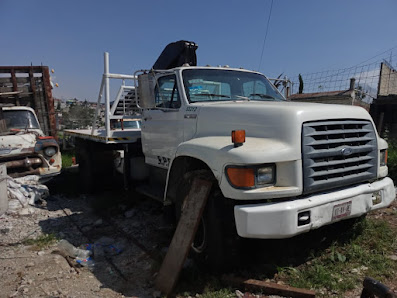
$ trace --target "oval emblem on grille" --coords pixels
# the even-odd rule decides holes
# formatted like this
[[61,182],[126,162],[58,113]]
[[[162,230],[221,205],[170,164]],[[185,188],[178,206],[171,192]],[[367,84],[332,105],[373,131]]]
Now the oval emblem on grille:
[[342,149],[341,152],[343,156],[348,156],[352,154],[353,153],[353,149],[348,147],[346,147]]

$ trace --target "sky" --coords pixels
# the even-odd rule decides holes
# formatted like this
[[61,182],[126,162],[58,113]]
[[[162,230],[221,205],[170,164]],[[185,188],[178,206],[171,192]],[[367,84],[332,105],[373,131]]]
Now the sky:
[[[397,0],[274,0],[269,21],[269,16],[272,0],[221,0],[182,1],[178,0],[157,1],[85,0],[52,1],[44,0],[0,0],[0,25],[2,29],[0,41],[0,65],[45,65],[54,70],[52,81],[60,86],[53,89],[53,96],[60,99],[77,98],[82,100],[97,101],[103,69],[103,52],[110,52],[110,73],[132,74],[139,69],[149,69],[167,44],[179,40],[195,41],[198,45],[198,65],[226,65],[261,71],[270,77],[275,77],[282,73],[289,76],[326,70],[343,68],[358,64],[392,48],[397,54]],[[264,43],[268,23],[267,37]]]

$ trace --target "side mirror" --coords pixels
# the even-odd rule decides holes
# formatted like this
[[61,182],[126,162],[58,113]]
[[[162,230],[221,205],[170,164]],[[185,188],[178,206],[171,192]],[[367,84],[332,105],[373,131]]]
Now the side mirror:
[[148,73],[146,74],[142,74],[138,76],[138,88],[139,102],[139,106],[144,109],[148,109],[156,107],[155,106],[155,96],[154,91],[156,83],[156,79],[152,73]]

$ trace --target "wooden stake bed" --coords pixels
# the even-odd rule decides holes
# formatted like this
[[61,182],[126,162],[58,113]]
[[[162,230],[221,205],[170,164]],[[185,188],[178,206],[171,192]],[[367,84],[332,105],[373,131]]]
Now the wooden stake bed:
[[180,272],[188,254],[193,241],[211,189],[212,183],[213,182],[195,178],[192,184],[192,187],[188,195],[185,199],[184,206],[179,222],[173,237],[169,248],[156,279],[155,284],[156,288],[167,295],[171,293],[178,279]]

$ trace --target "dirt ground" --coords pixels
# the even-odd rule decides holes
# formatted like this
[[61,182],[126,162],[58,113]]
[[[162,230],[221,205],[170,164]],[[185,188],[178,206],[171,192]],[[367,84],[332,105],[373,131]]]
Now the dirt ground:
[[[161,251],[162,243],[166,246],[169,240],[170,228],[162,225],[162,211],[160,205],[150,200],[133,200],[131,204],[126,205],[110,202],[117,201],[120,194],[101,194],[108,202],[95,205],[96,196],[52,194],[41,205],[31,208],[33,215],[4,215],[0,217],[0,297],[135,297],[151,297],[158,294],[153,287],[154,275],[159,265],[159,257],[151,251]],[[36,239],[45,234],[55,235],[57,239],[65,239],[77,247],[84,244],[104,243],[117,249],[118,251],[94,250],[94,268],[79,267],[72,258],[69,264],[66,258],[59,254],[56,242],[43,249],[38,248],[36,244],[25,240]]]
[[[157,297],[161,294],[153,288],[154,279],[173,233],[173,226],[165,222],[161,204],[144,198],[132,192],[116,192],[108,190],[92,196],[78,194],[78,181],[62,178],[49,185],[51,194],[44,202],[32,208],[32,215],[4,215],[0,217],[0,297]],[[37,247],[38,243],[28,239],[36,239],[45,234],[54,235],[58,240],[64,239],[76,246],[103,243],[117,249],[110,251],[94,247],[93,268],[81,267],[73,260],[60,255],[56,240],[45,248]],[[397,203],[394,203],[391,207],[371,214],[371,216],[386,219],[397,228],[397,221],[396,217]],[[254,266],[256,271],[267,269],[256,264],[242,272],[246,276]],[[397,277],[387,284],[393,289],[397,291]],[[360,289],[347,293],[347,297],[359,297]],[[194,282],[185,288],[194,293],[197,287]]]

